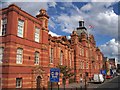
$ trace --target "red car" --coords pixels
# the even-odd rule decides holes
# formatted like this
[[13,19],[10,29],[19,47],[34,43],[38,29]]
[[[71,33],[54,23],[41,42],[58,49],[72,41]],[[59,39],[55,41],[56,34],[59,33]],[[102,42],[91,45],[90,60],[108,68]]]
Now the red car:
[[106,75],[106,79],[111,79],[113,77],[110,75]]

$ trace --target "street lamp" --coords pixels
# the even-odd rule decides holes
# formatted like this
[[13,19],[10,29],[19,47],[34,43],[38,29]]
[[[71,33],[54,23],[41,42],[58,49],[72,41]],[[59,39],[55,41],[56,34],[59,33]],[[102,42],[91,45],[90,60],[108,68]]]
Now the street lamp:
[[60,82],[58,82],[58,90],[59,90]]

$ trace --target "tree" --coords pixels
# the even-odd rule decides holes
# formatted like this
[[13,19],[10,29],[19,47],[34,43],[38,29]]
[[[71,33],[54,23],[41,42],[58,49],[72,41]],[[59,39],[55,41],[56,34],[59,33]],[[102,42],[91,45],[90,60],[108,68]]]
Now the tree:
[[71,71],[74,70],[66,66],[62,65],[59,65],[56,67],[60,69],[60,73],[64,74],[63,75],[62,79],[63,81],[64,87],[65,89],[66,80],[73,76],[74,76],[74,72]]

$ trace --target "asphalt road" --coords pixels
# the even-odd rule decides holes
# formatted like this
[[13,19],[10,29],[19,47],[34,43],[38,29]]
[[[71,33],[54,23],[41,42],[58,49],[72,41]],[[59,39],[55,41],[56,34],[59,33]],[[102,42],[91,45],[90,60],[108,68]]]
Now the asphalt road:
[[[67,85],[65,90],[120,90],[120,75],[119,77],[117,76],[115,77],[114,78],[105,80],[105,82],[101,84],[99,83],[89,83],[89,85],[87,85],[87,88],[84,88],[84,82],[83,84],[75,83],[72,84],[68,86]],[[64,90],[63,86],[61,86],[59,90]],[[55,90],[58,90],[56,86]],[[80,85],[81,85],[81,86],[80,87]],[[54,89],[53,88],[53,90],[54,90]]]
[[118,77],[114,77],[114,78],[109,80],[104,83],[101,84],[94,88],[96,89],[93,90],[100,90],[98,89],[103,90],[120,90],[120,76],[116,76]]

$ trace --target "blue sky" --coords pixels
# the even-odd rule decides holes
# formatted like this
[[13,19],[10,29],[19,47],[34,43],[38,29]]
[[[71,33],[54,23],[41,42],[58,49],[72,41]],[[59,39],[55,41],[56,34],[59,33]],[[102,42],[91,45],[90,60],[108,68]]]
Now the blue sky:
[[[51,2],[48,2],[48,0],[44,0],[44,2],[41,2],[41,0],[33,0],[30,2],[26,2],[29,0],[19,0],[19,3],[18,0],[5,0],[3,4],[2,2],[2,7],[6,7],[10,4],[14,3],[30,14],[34,16],[35,16],[40,12],[38,11],[42,8],[46,9],[49,16],[50,16],[49,23],[49,28],[50,32],[48,32],[54,36],[61,36],[59,35],[70,36],[70,35],[74,29],[75,30],[78,26],[78,22],[79,20],[83,20],[85,21],[85,25],[89,32],[89,33],[94,35],[95,37],[96,44],[106,56],[111,57],[118,57],[118,47],[120,47],[120,45],[118,39],[118,17],[120,14],[120,12],[118,12],[118,0],[107,0],[108,1],[104,2],[106,0],[85,0],[82,2],[83,0],[74,0],[74,3],[73,0],[65,0],[61,2],[55,2],[58,0],[51,0]],[[95,28],[90,29],[89,30],[89,25],[91,25]],[[23,2],[20,2],[21,1]]]

